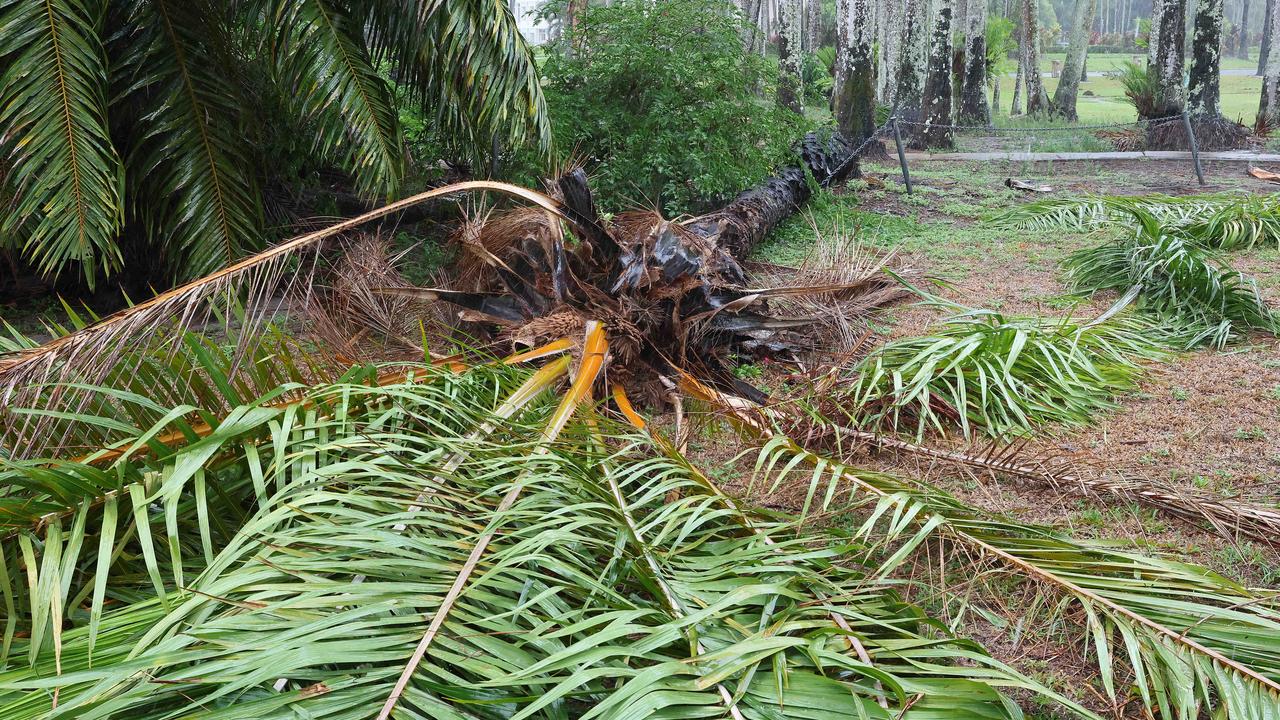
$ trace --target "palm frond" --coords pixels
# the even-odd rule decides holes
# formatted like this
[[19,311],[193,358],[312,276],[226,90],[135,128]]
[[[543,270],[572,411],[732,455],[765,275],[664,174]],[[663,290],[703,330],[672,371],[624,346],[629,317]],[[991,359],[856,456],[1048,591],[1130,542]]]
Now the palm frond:
[[1138,308],[1152,314],[1171,328],[1177,343],[1187,348],[1202,345],[1223,347],[1237,337],[1252,330],[1260,330],[1274,334],[1280,330],[1280,320],[1263,299],[1255,283],[1223,263],[1209,250],[1179,232],[1167,230],[1154,216],[1139,212],[1140,231],[1131,236],[1077,251],[1068,257],[1066,264],[1070,281],[1077,290],[1091,292],[1106,290],[1125,292],[1139,287]]
[[121,258],[115,236],[122,223],[122,165],[110,141],[106,119],[106,61],[98,34],[103,4],[78,0],[8,0],[0,4],[0,88],[0,161],[6,167],[1,177],[12,202],[0,224],[0,238],[47,276],[57,275],[73,265],[92,287],[100,272],[109,275],[120,268]]
[[[1232,719],[1280,717],[1280,651],[1271,640],[1280,632],[1280,613],[1271,597],[1259,595],[1204,568],[1067,538],[1050,530],[1002,517],[987,517],[924,483],[858,470],[804,450],[783,436],[774,436],[766,445],[758,462],[759,477],[775,487],[801,474],[811,485],[810,496],[820,493],[832,499],[840,489],[876,500],[866,520],[855,533],[859,538],[874,533],[879,540],[904,542],[903,555],[933,534],[983,559],[997,562],[1013,575],[1079,605],[1086,619],[1082,634],[1090,644],[1106,691],[1116,698],[1115,660],[1128,663],[1143,704],[1156,715],[1187,720],[1214,713]],[[808,463],[813,469],[796,470],[797,463]]]
[[464,0],[436,0],[412,4],[416,12],[402,12],[395,3],[358,2],[360,17],[368,17],[370,43],[375,58],[389,60],[399,73],[412,101],[420,102],[462,152],[476,153],[478,148],[489,148],[494,137],[505,140],[508,147],[518,147],[531,142],[546,150],[551,142],[550,126],[532,49],[525,41],[508,3]]
[[[460,374],[422,367],[420,382],[374,387],[343,383],[316,387],[308,394],[323,412],[283,411],[248,434],[225,433],[187,446],[188,459],[122,458],[120,467],[141,475],[170,465],[214,488],[236,477],[263,484],[232,531],[199,548],[199,505],[172,480],[130,490],[137,534],[115,562],[134,563],[137,572],[109,577],[94,632],[79,602],[60,620],[58,638],[15,633],[10,663],[0,673],[0,715],[15,720],[53,715],[149,719],[199,709],[209,717],[364,719],[397,688],[394,717],[511,718],[651,718],[733,714],[754,718],[864,717],[879,720],[1015,718],[1021,714],[999,688],[1024,688],[1087,713],[999,663],[899,597],[872,548],[836,537],[798,535],[795,528],[734,506],[683,460],[590,416],[571,421],[568,410],[586,394],[591,368],[559,405],[536,400],[498,420],[491,409],[529,374],[499,367],[481,367]],[[14,597],[43,600],[63,597],[59,567],[95,540],[93,520],[55,536],[44,556],[29,542],[33,589],[11,584]],[[427,616],[438,629],[427,651],[414,656]],[[409,657],[421,657],[403,685],[396,685]],[[479,562],[467,563],[481,543],[487,545]]]
[[1141,216],[1150,216],[1169,232],[1178,231],[1197,243],[1209,247],[1230,250],[1280,244],[1280,195],[1268,195],[1237,193],[1221,193],[1189,196],[1148,195],[1134,196],[1093,196],[1045,199],[1020,205],[998,216],[993,222],[998,228],[1013,229],[1090,231],[1114,224],[1141,226]]
[[120,110],[128,109],[125,156],[131,204],[157,254],[163,254],[174,277],[185,280],[210,273],[230,264],[260,244],[262,215],[254,167],[248,156],[240,105],[244,100],[233,87],[231,74],[240,70],[223,61],[219,46],[227,43],[215,36],[225,31],[206,2],[174,2],[170,0],[132,0],[122,12],[128,31],[122,31],[121,56],[112,73]]
[[853,368],[855,375],[837,404],[860,426],[910,433],[919,438],[931,430],[944,433],[955,427],[968,437],[980,432],[996,437],[1023,434],[1049,424],[1082,425],[1100,412],[1114,407],[1113,395],[1135,387],[1142,369],[1137,360],[1162,357],[1151,324],[1128,313],[1093,322],[1079,322],[1071,319],[1009,318],[990,310],[970,310],[951,317],[924,336],[890,341]]
[[354,14],[346,4],[322,0],[274,0],[264,3],[267,29],[272,35],[269,49],[278,77],[277,81],[304,116],[314,121],[317,150],[342,162],[354,177],[361,191],[370,197],[387,196],[395,191],[403,175],[403,148],[395,97],[389,82],[377,73],[365,43],[362,15]]
[[[205,277],[183,285],[35,348],[24,348],[0,355],[0,446],[16,456],[31,457],[77,446],[100,446],[121,435],[119,428],[78,426],[82,432],[54,435],[49,432],[55,420],[72,418],[100,398],[90,388],[105,384],[109,377],[127,377],[150,358],[164,357],[180,345],[188,329],[207,324],[224,329],[235,341],[231,377],[246,369],[240,360],[254,355],[254,345],[277,336],[264,331],[283,299],[307,296],[315,261],[310,255],[322,242],[365,223],[427,201],[464,192],[497,191],[520,198],[579,224],[588,222],[546,195],[503,183],[471,181],[433,189],[317,231],[299,236]],[[275,385],[252,386],[246,398],[266,393]],[[40,409],[48,412],[23,414],[13,412],[15,408]]]

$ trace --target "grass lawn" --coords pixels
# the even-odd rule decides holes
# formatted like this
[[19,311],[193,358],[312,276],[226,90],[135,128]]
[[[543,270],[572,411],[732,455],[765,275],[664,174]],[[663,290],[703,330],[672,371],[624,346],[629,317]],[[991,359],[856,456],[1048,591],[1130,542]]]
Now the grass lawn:
[[[1077,108],[1081,123],[1090,124],[1131,122],[1136,119],[1136,113],[1125,97],[1118,80],[1108,77],[1094,77],[1081,84]],[[1243,120],[1245,124],[1252,125],[1260,99],[1262,79],[1255,76],[1223,75],[1221,85],[1222,112],[1227,118]],[[1107,72],[1115,70],[1125,60],[1143,61],[1143,56],[1126,54],[1102,55],[1090,55],[1088,65],[1090,71]],[[1001,102],[1000,115],[1007,116],[1012,100],[1014,77],[1001,77]],[[1224,58],[1224,68],[1256,68],[1256,61],[1246,61],[1235,58]],[[1047,73],[1053,60],[1063,61],[1065,56],[1059,52],[1043,55],[1042,66]],[[1046,90],[1052,95],[1059,81],[1054,78],[1044,78]]]

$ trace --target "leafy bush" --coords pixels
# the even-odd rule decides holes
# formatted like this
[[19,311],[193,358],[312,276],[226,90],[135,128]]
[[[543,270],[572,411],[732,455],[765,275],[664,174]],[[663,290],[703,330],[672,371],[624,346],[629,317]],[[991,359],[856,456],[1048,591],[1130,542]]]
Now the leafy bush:
[[1137,111],[1140,118],[1150,118],[1155,117],[1157,113],[1158,83],[1155,77],[1145,66],[1126,60],[1113,75],[1118,79],[1126,96]]
[[586,156],[593,186],[606,208],[650,203],[671,214],[698,209],[734,194],[766,177],[777,163],[790,156],[790,144],[804,133],[800,120],[773,102],[774,74],[768,60],[746,52],[740,38],[741,18],[712,0],[676,0],[655,4],[634,0],[625,0],[606,7],[593,7],[580,13],[578,24],[549,56],[544,66],[545,88],[559,148]]

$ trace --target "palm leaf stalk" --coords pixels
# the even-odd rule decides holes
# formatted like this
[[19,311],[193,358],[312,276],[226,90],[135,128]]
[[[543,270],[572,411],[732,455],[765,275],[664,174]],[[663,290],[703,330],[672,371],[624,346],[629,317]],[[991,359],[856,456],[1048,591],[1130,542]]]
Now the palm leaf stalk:
[[1137,306],[1171,328],[1171,341],[1185,348],[1206,345],[1221,348],[1244,333],[1257,330],[1274,334],[1280,331],[1280,319],[1261,296],[1255,282],[1224,264],[1209,250],[1189,240],[1181,233],[1169,231],[1151,215],[1139,213],[1140,230],[1134,235],[1077,251],[1068,257],[1066,264],[1070,281],[1077,290],[1086,292],[1139,290]]
[[[423,366],[420,382],[379,387],[342,383],[311,388],[310,395],[332,414],[276,412],[260,433],[211,435],[203,441],[219,447],[203,465],[210,486],[259,465],[269,486],[266,498],[204,558],[200,551],[169,564],[163,552],[151,552],[164,591],[145,592],[146,577],[111,575],[93,650],[79,605],[68,616],[54,653],[47,638],[17,637],[15,655],[31,658],[0,670],[0,711],[6,717],[159,718],[197,706],[210,717],[367,718],[369,707],[401,688],[392,717],[687,717],[725,709],[724,689],[744,717],[807,717],[849,714],[877,719],[1018,717],[1017,710],[996,687],[1039,688],[899,599],[876,567],[857,567],[867,549],[831,538],[814,542],[782,524],[749,515],[752,529],[725,520],[721,503],[683,463],[654,455],[649,440],[609,430],[613,443],[602,446],[597,421],[571,421],[565,405],[534,401],[497,422],[491,409],[534,392],[527,374],[488,365],[459,373]],[[171,525],[158,492],[140,491],[143,526],[176,534],[180,550],[196,541],[181,520],[193,511],[179,508]],[[422,616],[444,619],[406,684],[396,684],[422,637]],[[472,576],[444,606],[480,538],[490,538]],[[119,466],[160,467],[168,460],[150,456],[118,459]],[[870,662],[851,648],[851,634]],[[172,578],[180,564],[187,579]]]
[[[908,555],[934,534],[974,553],[974,557],[997,561],[1014,575],[1078,603],[1086,615],[1085,635],[1089,638],[1105,689],[1116,698],[1114,659],[1128,662],[1140,698],[1150,712],[1183,720],[1199,717],[1202,711],[1217,711],[1227,718],[1280,718],[1280,654],[1270,641],[1280,630],[1280,613],[1271,600],[1206,569],[1067,538],[1045,528],[984,516],[925,483],[862,471],[804,449],[771,428],[748,403],[713,390],[686,376],[680,384],[688,391],[728,413],[742,429],[764,440],[752,486],[763,483],[774,490],[800,473],[809,487],[804,512],[810,510],[810,501],[822,493],[821,509],[830,508],[841,489],[872,498],[876,503],[855,537],[875,536],[882,541],[901,541],[900,555]],[[813,469],[797,470],[804,463]]]

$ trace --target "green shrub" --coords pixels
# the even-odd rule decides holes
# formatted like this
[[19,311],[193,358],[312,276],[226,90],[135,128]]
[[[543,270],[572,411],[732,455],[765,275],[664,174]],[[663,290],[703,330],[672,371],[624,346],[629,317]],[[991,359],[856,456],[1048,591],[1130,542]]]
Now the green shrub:
[[581,13],[578,24],[549,55],[542,70],[558,148],[585,160],[600,201],[608,209],[651,204],[671,214],[700,210],[760,181],[791,154],[790,145],[804,134],[803,120],[776,105],[774,98],[775,69],[767,60],[745,51],[740,37],[741,19],[712,0],[671,0],[656,4],[635,0],[623,0],[610,6],[593,7]]

